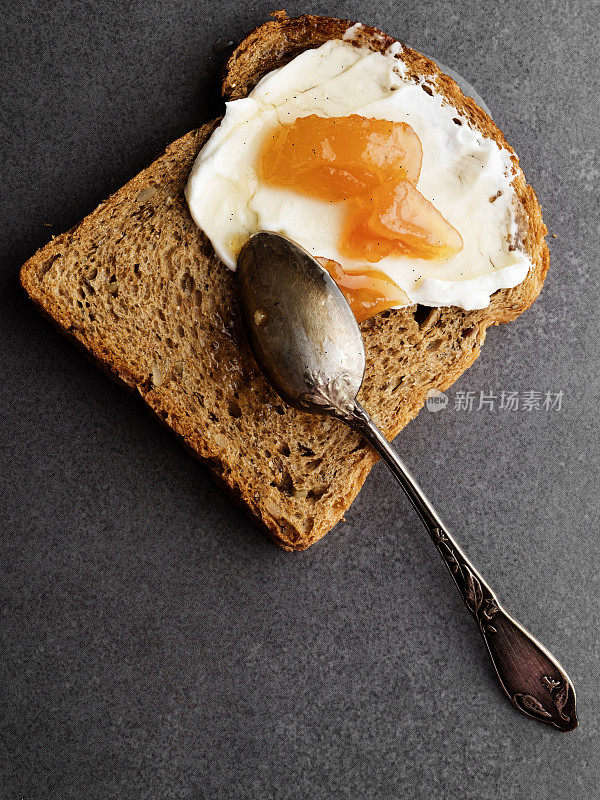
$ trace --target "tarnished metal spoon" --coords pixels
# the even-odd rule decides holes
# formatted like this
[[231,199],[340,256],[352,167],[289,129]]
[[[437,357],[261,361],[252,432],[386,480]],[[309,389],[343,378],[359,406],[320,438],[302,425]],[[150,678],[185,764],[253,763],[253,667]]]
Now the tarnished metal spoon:
[[343,295],[329,275],[310,254],[285,237],[270,232],[260,232],[251,237],[239,253],[237,282],[241,315],[250,346],[259,365],[275,389],[289,404],[305,411],[332,415],[356,430],[375,448],[411,500],[448,568],[468,609],[473,616],[486,645],[502,688],[515,707],[528,716],[551,725],[562,731],[573,730],[577,724],[574,687],[562,667],[546,649],[502,608],[488,584],[467,558],[445,527],[416,481],[356,398],[363,379],[365,355],[360,329]]

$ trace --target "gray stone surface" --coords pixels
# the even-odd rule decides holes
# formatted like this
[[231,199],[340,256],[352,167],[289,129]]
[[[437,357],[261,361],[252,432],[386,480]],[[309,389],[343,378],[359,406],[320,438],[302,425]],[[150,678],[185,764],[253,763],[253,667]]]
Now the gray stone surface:
[[[518,323],[490,333],[481,359],[449,393],[449,407],[436,415],[424,411],[396,442],[473,558],[489,576],[504,602],[564,661],[578,689],[581,728],[560,736],[516,714],[499,694],[475,629],[412,510],[382,468],[376,468],[343,525],[303,555],[286,555],[264,539],[136,399],[110,382],[30,307],[17,287],[17,267],[53,234],[68,229],[176,137],[219,112],[217,40],[238,37],[265,18],[271,3],[136,2],[3,3],[2,193],[0,438],[2,446],[2,714],[4,730],[2,798],[244,800],[248,798],[440,798],[524,800],[598,797],[600,769],[599,705],[598,382],[598,237],[599,227],[597,2],[481,2],[289,4],[288,12],[319,11],[371,22],[433,55],[467,77],[487,100],[539,195],[551,232],[552,270],[540,300]],[[455,411],[456,391],[564,391],[561,411]]]

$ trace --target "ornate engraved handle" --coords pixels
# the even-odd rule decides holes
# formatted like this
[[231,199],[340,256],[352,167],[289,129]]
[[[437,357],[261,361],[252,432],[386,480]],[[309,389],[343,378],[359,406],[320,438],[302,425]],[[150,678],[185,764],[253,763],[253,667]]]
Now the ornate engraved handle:
[[418,484],[364,409],[356,401],[353,410],[336,408],[331,411],[360,432],[378,452],[410,498],[426,526],[440,554],[444,560],[468,609],[474,618],[485,642],[502,688],[514,706],[528,716],[553,726],[562,731],[573,730],[577,725],[574,688],[567,674],[546,648],[504,610],[487,583],[471,563],[446,529]]
[[447,532],[443,528],[436,526],[429,531],[437,547],[453,577],[466,606],[473,616],[487,647],[501,685],[511,702],[523,713],[564,731],[571,730],[577,726],[574,689],[565,671],[547,650],[536,639],[502,608],[492,591]]

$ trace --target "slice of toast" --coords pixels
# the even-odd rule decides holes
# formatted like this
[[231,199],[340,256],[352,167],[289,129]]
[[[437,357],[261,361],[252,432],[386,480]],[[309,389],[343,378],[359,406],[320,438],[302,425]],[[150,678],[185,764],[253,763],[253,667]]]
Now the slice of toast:
[[[193,161],[217,123],[212,122],[176,141],[158,159],[70,231],[54,238],[21,268],[21,283],[38,307],[120,381],[139,393],[153,410],[286,550],[302,550],[318,540],[340,520],[378,458],[359,436],[334,419],[310,416],[286,406],[267,385],[252,359],[240,329],[234,294],[234,275],[220,263],[207,239],[190,218],[183,192]],[[538,296],[550,262],[540,208],[533,189],[527,186],[515,155],[515,188],[524,206],[524,244],[534,266],[521,286],[496,292],[488,309],[468,312],[455,308],[431,309],[416,306],[383,313],[362,324],[368,367],[360,399],[391,439],[422,409],[429,388],[447,389],[478,356],[488,326],[515,319]],[[293,19],[280,15],[253,31],[229,58],[222,89],[227,98],[243,97],[266,72],[285,63],[301,51],[342,36],[352,22],[309,16]],[[427,58],[407,48],[402,51],[412,77],[425,78],[482,132],[508,148],[502,134],[490,118]],[[374,29],[363,27],[358,31],[363,45],[383,52],[394,40]]]

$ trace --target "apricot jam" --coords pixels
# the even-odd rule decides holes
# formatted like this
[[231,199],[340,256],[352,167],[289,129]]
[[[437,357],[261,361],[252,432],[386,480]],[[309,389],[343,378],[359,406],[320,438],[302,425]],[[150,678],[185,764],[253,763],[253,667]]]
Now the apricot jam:
[[349,212],[339,246],[340,252],[349,258],[366,260],[372,263],[391,255],[401,255],[430,260],[447,258],[459,252],[464,247],[461,235],[414,186],[409,180],[403,179],[396,181],[388,180],[375,188],[370,196],[356,199]]
[[410,300],[404,291],[383,272],[373,268],[362,267],[360,272],[354,273],[344,270],[342,266],[334,260],[319,257],[315,259],[327,270],[346,298],[358,322],[361,322],[391,307],[409,304]]
[[[347,208],[345,221],[338,247],[341,254],[352,260],[375,263],[388,256],[405,256],[424,259],[445,259],[459,252],[464,247],[460,234],[416,188],[422,162],[422,147],[418,136],[407,123],[366,118],[355,114],[343,117],[325,118],[311,115],[277,127],[267,138],[260,155],[259,174],[265,184],[294,190],[309,196],[332,202],[344,202]],[[335,261],[321,259],[349,300],[357,319],[366,319],[387,308],[409,302],[405,293],[382,272],[365,266],[354,271],[345,270]]]
[[421,142],[410,126],[404,123],[395,123],[353,115],[335,118],[324,118],[311,115],[299,118],[293,123],[278,126],[267,139],[261,155],[260,171],[264,182],[271,185],[292,189],[311,196],[330,201],[342,201],[364,196],[388,178],[407,178],[416,183],[420,172],[422,157]]

